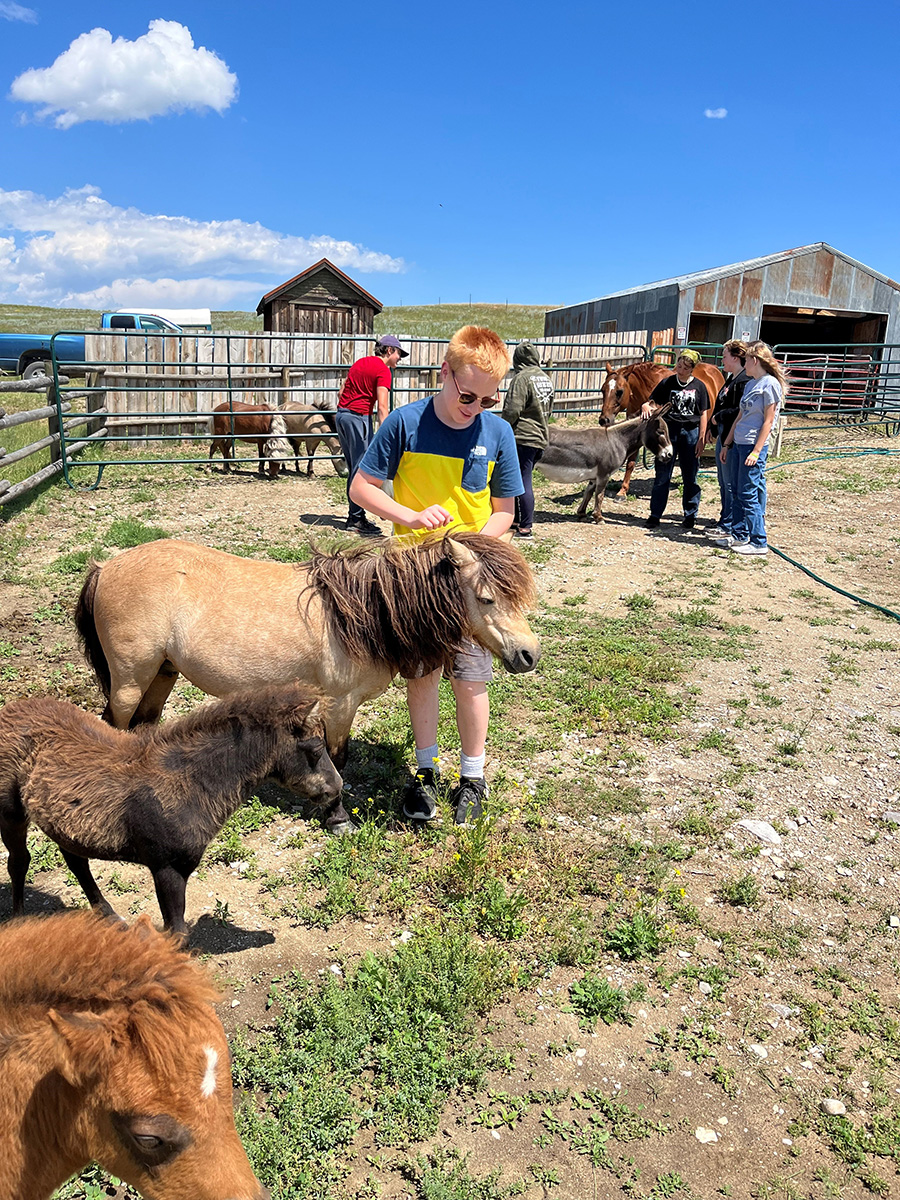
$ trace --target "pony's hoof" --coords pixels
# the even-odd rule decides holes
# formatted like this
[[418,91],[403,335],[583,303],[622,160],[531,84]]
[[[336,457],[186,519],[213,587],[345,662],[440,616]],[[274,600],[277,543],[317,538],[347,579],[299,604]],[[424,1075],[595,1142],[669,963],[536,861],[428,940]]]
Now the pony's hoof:
[[625,503],[627,500],[627,494],[622,493],[618,493],[613,496],[613,503]]
[[331,836],[336,837],[342,837],[354,834],[359,832],[359,828],[351,819],[326,828],[326,832]]

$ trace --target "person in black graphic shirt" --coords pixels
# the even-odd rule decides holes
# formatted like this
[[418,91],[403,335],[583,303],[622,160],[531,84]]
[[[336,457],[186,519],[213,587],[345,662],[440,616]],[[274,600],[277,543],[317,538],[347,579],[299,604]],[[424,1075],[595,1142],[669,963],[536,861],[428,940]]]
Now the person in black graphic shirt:
[[721,501],[720,517],[718,523],[707,531],[707,536],[717,539],[732,536],[733,504],[736,476],[737,455],[727,456],[724,462],[721,453],[723,442],[727,437],[740,411],[740,401],[749,378],[744,368],[748,348],[741,340],[733,339],[723,345],[723,369],[728,375],[727,381],[719,393],[710,420],[710,435],[716,438],[716,462]]
[[660,405],[672,404],[666,417],[674,452],[674,458],[664,463],[657,458],[647,528],[656,528],[659,524],[668,500],[671,478],[675,460],[679,462],[683,484],[683,529],[693,529],[702,491],[697,481],[699,458],[706,440],[710,401],[705,384],[693,376],[693,370],[701,357],[695,350],[685,349],[680,352],[674,375],[665,377],[654,389],[641,411],[642,419],[649,419]]

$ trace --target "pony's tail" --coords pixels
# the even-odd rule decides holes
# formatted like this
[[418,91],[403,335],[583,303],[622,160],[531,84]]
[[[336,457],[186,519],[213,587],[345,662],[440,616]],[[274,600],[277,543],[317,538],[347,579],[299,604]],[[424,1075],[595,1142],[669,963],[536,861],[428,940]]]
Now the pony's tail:
[[108,701],[110,697],[111,681],[109,665],[98,635],[94,618],[94,604],[96,588],[101,567],[95,562],[90,565],[87,576],[76,605],[74,618],[76,627],[82,643],[85,657],[96,678],[104,698]]

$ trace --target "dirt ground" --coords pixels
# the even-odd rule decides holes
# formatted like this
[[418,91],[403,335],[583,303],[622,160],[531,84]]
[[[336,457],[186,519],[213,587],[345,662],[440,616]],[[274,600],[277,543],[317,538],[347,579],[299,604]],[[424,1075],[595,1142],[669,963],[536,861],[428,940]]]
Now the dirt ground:
[[[648,807],[602,819],[640,839],[669,837],[705,799],[734,816],[720,835],[699,841],[680,871],[686,899],[712,926],[741,935],[740,968],[721,997],[703,974],[725,951],[703,933],[667,946],[646,1000],[633,1005],[634,1023],[585,1029],[563,1003],[578,970],[558,967],[539,985],[491,1014],[492,1040],[515,1051],[516,1068],[487,1081],[493,1091],[524,1098],[518,1118],[505,1120],[491,1094],[449,1105],[434,1141],[466,1152],[473,1177],[501,1167],[503,1180],[525,1179],[527,1197],[616,1198],[626,1195],[900,1197],[900,1116],[895,1117],[890,1152],[871,1157],[872,1179],[851,1168],[813,1118],[825,1097],[840,1097],[850,1119],[867,1130],[900,1108],[900,689],[897,621],[827,589],[777,554],[743,562],[714,546],[704,532],[717,516],[714,480],[707,478],[697,530],[682,532],[677,496],[658,530],[645,529],[651,475],[643,470],[626,505],[606,499],[604,525],[574,522],[575,498],[556,485],[540,484],[532,557],[542,607],[573,603],[601,620],[625,616],[625,598],[643,594],[668,613],[716,587],[715,609],[748,627],[743,659],[700,658],[689,681],[696,701],[669,740],[651,741],[634,728],[624,757],[611,760],[594,728],[571,735],[556,753],[612,788],[639,787]],[[90,546],[95,532],[128,511],[170,533],[220,547],[290,545],[310,531],[333,534],[343,515],[339,488],[321,465],[314,481],[291,476],[269,484],[246,474],[171,476],[160,491],[146,467],[108,478],[96,492],[53,489],[8,518],[0,530],[7,547],[0,592],[0,691],[3,701],[48,691],[99,711],[99,696],[81,658],[69,613],[80,577],[51,570],[61,557]],[[900,459],[874,455],[798,463],[834,448],[898,448],[871,435],[842,432],[786,439],[781,463],[770,475],[768,525],[771,545],[844,590],[900,612]],[[187,888],[192,947],[214,967],[228,992],[220,1012],[227,1028],[265,1027],[268,981],[290,967],[313,979],[335,968],[345,971],[365,951],[385,952],[404,932],[385,917],[339,923],[324,933],[274,913],[260,885],[234,865],[205,867]],[[666,1126],[666,1134],[627,1142],[628,1172],[606,1173],[567,1136],[555,1136],[530,1090],[621,1096],[631,1111]],[[262,870],[277,871],[322,852],[323,834],[288,812],[247,839]],[[373,1174],[385,1197],[412,1195],[391,1154],[376,1160],[361,1133],[343,1194],[369,1196]],[[80,903],[79,890],[57,869],[40,873],[27,893],[32,913]],[[826,977],[841,990],[841,1026],[812,1041],[808,1007]],[[123,913],[158,915],[147,875],[139,868],[116,866],[119,878],[139,889],[112,899]],[[555,833],[574,855],[599,835],[596,821],[555,814]],[[725,902],[719,888],[740,869],[753,876],[761,897],[755,906]],[[602,971],[618,988],[649,980],[647,964],[623,962]],[[875,995],[871,1027],[848,1019],[855,1001]],[[770,823],[776,842],[763,842],[736,822],[745,818]],[[199,698],[182,686],[170,708],[184,711]],[[710,1079],[713,1060],[729,1073],[727,1089]],[[9,914],[9,888],[0,879],[0,920]],[[772,956],[761,948],[778,934],[785,952]],[[690,1056],[691,1037],[716,1048]],[[498,1113],[497,1121],[473,1122],[475,1111]],[[729,757],[724,757],[715,735],[728,736]],[[102,885],[113,872],[105,863],[97,873]]]

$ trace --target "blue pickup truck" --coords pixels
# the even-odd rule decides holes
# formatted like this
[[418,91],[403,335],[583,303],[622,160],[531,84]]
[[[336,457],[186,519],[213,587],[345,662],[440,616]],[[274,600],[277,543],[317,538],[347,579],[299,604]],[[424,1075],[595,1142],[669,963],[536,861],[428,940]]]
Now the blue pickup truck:
[[[51,335],[36,335],[0,333],[0,368],[27,379],[42,372],[44,363],[50,359]],[[148,332],[178,334],[183,332],[181,327],[160,316],[141,312],[103,312],[99,328],[107,330],[142,330]],[[64,334],[56,337],[54,344],[57,362],[83,362],[85,358],[85,334]]]

